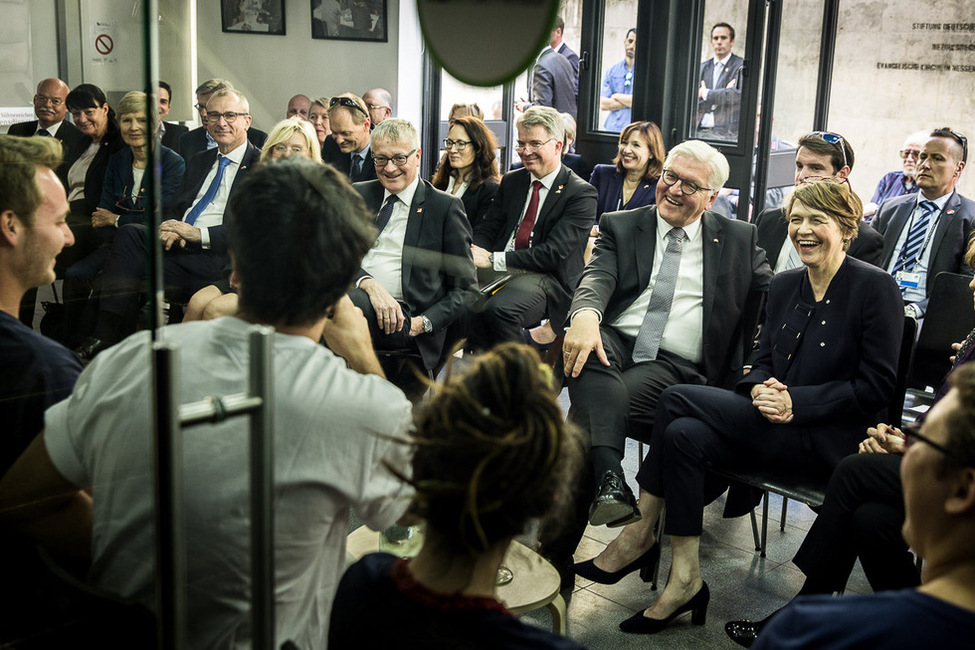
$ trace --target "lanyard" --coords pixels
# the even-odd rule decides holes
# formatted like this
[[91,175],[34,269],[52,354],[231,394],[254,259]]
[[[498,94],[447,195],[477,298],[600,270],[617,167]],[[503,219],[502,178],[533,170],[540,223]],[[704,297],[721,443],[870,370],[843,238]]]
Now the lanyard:
[[[933,213],[928,225],[926,235],[921,247],[915,256],[910,272],[914,272],[925,252],[938,223],[942,209],[936,209]],[[912,214],[911,219],[907,226],[905,238],[905,246],[901,246],[902,267],[907,268],[906,253],[905,249],[907,238],[910,234],[910,230],[914,222],[914,214],[921,205],[916,203],[916,207]]]

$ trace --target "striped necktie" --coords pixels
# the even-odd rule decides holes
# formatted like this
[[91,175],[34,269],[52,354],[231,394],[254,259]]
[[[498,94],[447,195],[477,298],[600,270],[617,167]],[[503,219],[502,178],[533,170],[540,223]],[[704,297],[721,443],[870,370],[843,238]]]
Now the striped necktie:
[[910,264],[911,271],[916,267],[922,247],[926,239],[931,216],[937,209],[937,205],[931,201],[923,201],[918,204],[922,211],[921,215],[915,220],[909,231],[904,245],[892,272],[896,273],[905,269]]

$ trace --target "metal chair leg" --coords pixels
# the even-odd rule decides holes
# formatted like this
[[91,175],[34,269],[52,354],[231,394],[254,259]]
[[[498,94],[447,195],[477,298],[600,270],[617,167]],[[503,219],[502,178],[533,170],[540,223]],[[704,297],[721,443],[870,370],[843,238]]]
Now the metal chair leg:
[[766,556],[767,531],[768,515],[768,510],[769,492],[766,490],[763,495],[763,513],[762,528],[761,541],[760,556],[765,559]]
[[754,544],[755,544],[755,550],[758,551],[762,550],[761,542],[760,540],[755,509],[753,508],[750,512],[750,519],[752,528]]
[[783,496],[783,497],[780,521],[780,531],[784,533],[785,529],[789,500],[788,497]]

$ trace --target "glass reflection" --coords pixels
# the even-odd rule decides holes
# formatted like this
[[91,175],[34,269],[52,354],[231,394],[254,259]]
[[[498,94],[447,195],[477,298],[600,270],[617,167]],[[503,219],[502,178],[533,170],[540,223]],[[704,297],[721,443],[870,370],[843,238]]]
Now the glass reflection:
[[693,137],[705,139],[732,142],[737,141],[740,114],[742,58],[732,51],[735,44],[735,29],[727,22],[717,22],[710,30],[710,45],[713,56],[701,63],[699,85],[697,90],[698,100],[697,112],[692,130]]

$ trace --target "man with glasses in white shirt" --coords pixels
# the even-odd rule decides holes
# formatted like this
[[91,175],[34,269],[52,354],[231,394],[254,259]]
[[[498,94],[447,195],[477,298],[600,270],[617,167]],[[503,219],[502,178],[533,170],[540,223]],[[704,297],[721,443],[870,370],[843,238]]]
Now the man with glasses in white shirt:
[[[374,167],[379,179],[357,183],[353,186],[364,199],[378,231],[376,242],[364,258],[350,297],[366,316],[375,349],[417,351],[426,371],[434,369],[442,356],[447,327],[464,314],[468,289],[476,283],[476,277],[471,255],[471,230],[461,200],[437,189],[418,175],[421,157],[420,140],[416,127],[407,120],[392,118],[383,121],[372,133],[370,165]],[[397,379],[395,369],[389,368],[386,374],[398,385],[411,380],[414,374],[408,367]]]
[[584,265],[583,256],[596,211],[596,189],[563,165],[561,159],[565,126],[561,115],[554,108],[537,106],[526,110],[517,120],[518,139],[516,148],[524,166],[505,174],[491,208],[474,231],[473,256],[481,287],[508,277],[507,282],[478,306],[469,328],[468,343],[474,349],[486,349],[504,341],[524,341],[524,330],[547,317],[554,325],[561,324]]
[[[164,249],[163,266],[165,289],[172,300],[186,303],[195,292],[223,276],[228,263],[226,229],[223,220],[225,207],[234,189],[247,172],[259,160],[260,150],[247,140],[246,136],[251,120],[248,101],[238,90],[224,89],[213,94],[206,106],[205,123],[209,134],[217,144],[217,148],[205,151],[190,160],[178,192],[171,218],[160,225],[159,235]],[[93,336],[86,339],[75,352],[84,360],[88,360],[134,331],[141,279],[146,275],[146,225],[128,224],[120,228],[104,266],[99,316]]]

